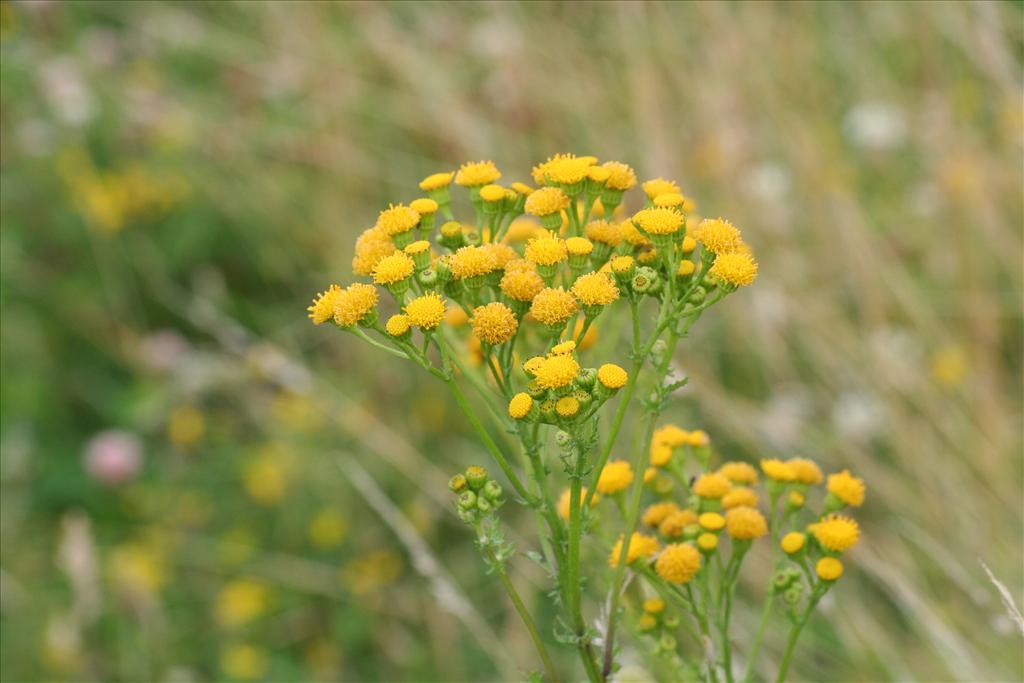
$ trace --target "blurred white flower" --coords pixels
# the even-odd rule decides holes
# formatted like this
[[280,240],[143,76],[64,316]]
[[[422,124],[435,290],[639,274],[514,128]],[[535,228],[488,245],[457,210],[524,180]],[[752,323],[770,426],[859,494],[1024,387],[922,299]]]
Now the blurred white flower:
[[44,63],[40,69],[41,86],[44,96],[55,111],[56,115],[65,123],[76,126],[83,125],[93,118],[96,109],[94,99],[77,66],[70,58],[57,58]]
[[785,167],[775,162],[763,162],[749,170],[744,180],[747,189],[750,194],[762,200],[772,202],[782,200],[789,191],[790,187],[790,176]]
[[878,398],[867,393],[851,390],[840,394],[836,399],[833,405],[831,418],[836,431],[845,438],[852,441],[863,441],[878,434],[885,426],[886,413],[884,407]]
[[902,109],[891,103],[879,102],[867,102],[856,105],[848,111],[843,121],[843,130],[848,139],[855,145],[877,151],[891,150],[903,143],[906,137],[908,127],[905,114]]
[[142,443],[136,435],[122,430],[106,430],[96,434],[87,444],[83,455],[85,471],[96,481],[107,486],[117,486],[133,480],[138,474],[142,461]]
[[772,447],[780,449],[791,448],[797,441],[811,414],[812,401],[806,389],[802,386],[793,384],[776,390],[761,412],[759,420],[759,428],[765,439]]

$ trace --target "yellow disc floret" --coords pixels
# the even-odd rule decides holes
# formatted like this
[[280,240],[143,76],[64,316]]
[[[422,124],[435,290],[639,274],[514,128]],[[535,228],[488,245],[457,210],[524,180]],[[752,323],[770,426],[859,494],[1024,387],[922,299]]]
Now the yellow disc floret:
[[395,314],[390,317],[386,323],[385,329],[388,334],[395,337],[400,337],[404,335],[409,331],[411,323],[406,315],[402,314]]
[[[557,504],[558,513],[564,519],[568,520],[570,517],[571,489],[565,488],[561,494]],[[588,493],[587,487],[581,487],[580,498],[580,506],[585,501]],[[596,494],[591,498],[590,507],[594,507],[600,500],[600,496]]]
[[337,284],[332,284],[325,292],[318,294],[314,300],[312,305],[308,307],[309,316],[315,325],[319,325],[332,319],[334,315],[334,310],[337,299],[342,295],[342,290]]
[[[648,558],[654,555],[658,551],[659,543],[655,537],[642,534],[638,532],[634,532],[631,536],[626,562],[627,566],[642,558]],[[618,566],[622,552],[623,541],[623,537],[620,536],[613,548],[609,556],[609,565],[614,568]]]
[[742,286],[747,286],[753,283],[757,276],[758,270],[758,265],[756,261],[750,254],[736,252],[732,253],[722,253],[717,255],[708,273],[735,287]]
[[607,495],[614,494],[627,488],[633,480],[634,476],[630,462],[623,460],[615,460],[607,463],[602,470],[597,483],[597,490],[601,493]]
[[601,306],[610,304],[619,298],[619,291],[611,277],[598,271],[579,276],[573,284],[571,291],[578,301],[585,306]]
[[751,484],[756,483],[758,476],[757,471],[751,464],[744,462],[726,462],[719,468],[718,472],[734,483]]
[[377,226],[389,237],[408,231],[417,225],[420,220],[420,214],[410,207],[400,204],[397,205],[391,205],[380,213],[377,222]]
[[549,232],[528,241],[524,254],[526,259],[534,264],[547,266],[556,264],[566,260],[568,256],[568,249],[565,241]]
[[342,327],[351,327],[363,320],[374,310],[378,297],[377,290],[371,285],[360,283],[353,283],[334,299],[334,322]]
[[781,540],[780,545],[782,550],[788,554],[794,554],[800,551],[805,546],[806,540],[806,534],[796,531],[787,533]]
[[491,272],[497,268],[497,261],[494,253],[482,247],[474,246],[465,246],[460,248],[449,257],[448,264],[454,277],[458,279],[466,279],[481,276]]
[[404,307],[404,311],[412,324],[423,330],[433,330],[444,320],[446,311],[446,304],[443,298],[435,292],[428,292],[423,295],[412,300]]
[[710,499],[721,499],[731,488],[731,483],[725,476],[715,473],[707,473],[700,476],[694,483],[692,489],[695,494],[703,498]]
[[437,190],[449,186],[454,176],[454,172],[442,172],[433,174],[423,179],[419,184],[419,188],[424,191]]
[[803,458],[791,458],[787,462],[793,470],[795,475],[795,482],[808,485],[817,485],[823,481],[824,476],[819,466],[811,460]]
[[679,511],[678,505],[670,501],[665,502],[655,503],[645,509],[642,516],[642,523],[647,526],[652,527],[659,527],[664,520],[670,515]]
[[653,199],[659,195],[671,193],[681,193],[679,186],[674,182],[659,177],[651,180],[646,181],[642,184],[642,188],[649,199]]
[[578,304],[571,294],[559,288],[544,288],[533,298],[530,311],[535,319],[543,324],[552,325],[563,323],[578,310]]
[[667,538],[677,538],[683,535],[685,528],[690,525],[696,524],[698,520],[697,514],[692,510],[688,509],[684,509],[667,516],[659,526],[659,533]]
[[572,417],[579,413],[580,405],[579,400],[572,396],[566,396],[559,399],[556,403],[556,412],[563,417]]
[[698,571],[701,563],[700,554],[694,546],[684,543],[677,543],[666,546],[659,556],[655,564],[655,570],[662,579],[677,584],[684,584],[690,581]]
[[672,208],[657,207],[644,209],[634,214],[632,221],[639,229],[651,235],[661,236],[674,234],[679,231],[684,222],[683,214]]
[[466,187],[477,187],[493,183],[501,178],[501,173],[492,161],[480,161],[478,162],[467,162],[461,165],[459,170],[455,176],[455,180],[456,184]]
[[859,507],[863,504],[865,496],[865,486],[863,480],[850,474],[849,470],[844,470],[835,474],[829,475],[827,485],[828,491],[834,496],[845,504],[854,507]]
[[545,358],[536,364],[534,371],[535,380],[540,387],[547,389],[556,389],[567,386],[575,379],[580,369],[578,362],[570,355],[557,355]]
[[605,244],[611,247],[615,247],[621,242],[622,238],[621,231],[618,224],[604,220],[590,221],[585,228],[585,233],[587,238],[594,242]]
[[494,345],[501,344],[512,338],[518,329],[518,321],[512,310],[504,304],[499,302],[492,302],[474,309],[471,323],[474,334],[483,342]]
[[603,364],[598,370],[598,381],[607,388],[612,389],[618,389],[625,385],[628,380],[628,374],[624,369],[617,365],[608,363],[610,364]]
[[838,559],[833,557],[823,557],[817,563],[815,569],[819,578],[825,581],[834,581],[841,577],[843,570],[842,562]]
[[739,540],[752,540],[768,534],[767,522],[761,512],[752,507],[740,506],[727,511],[725,516],[726,522],[726,530],[730,537]]
[[565,209],[569,206],[570,200],[561,189],[553,187],[545,187],[537,190],[528,196],[525,205],[525,210],[528,214],[539,217],[547,216],[561,211]]
[[706,249],[717,254],[732,253],[742,242],[741,232],[729,221],[721,218],[716,219],[704,219],[697,227],[694,237],[703,244]]
[[419,198],[412,201],[409,206],[421,216],[430,215],[436,213],[439,207],[438,203],[434,200],[429,198]]
[[577,236],[568,238],[565,242],[568,255],[573,256],[587,256],[593,251],[594,245],[589,239]]
[[523,302],[531,302],[544,288],[544,282],[540,275],[533,270],[507,269],[501,280],[499,286],[503,294],[513,300]]
[[758,497],[756,492],[750,488],[742,487],[736,487],[731,490],[721,498],[723,508],[727,510],[742,506],[755,507],[758,502]]
[[521,392],[512,397],[508,406],[508,415],[514,419],[523,419],[529,413],[533,406],[534,402],[533,398],[525,392]]
[[614,190],[624,191],[630,189],[636,185],[637,179],[634,170],[626,164],[615,161],[609,161],[602,164],[602,167],[607,169],[611,172],[604,186]]
[[395,252],[397,248],[381,228],[375,227],[367,230],[360,234],[355,243],[355,254],[352,261],[352,267],[354,272],[359,275],[366,276],[372,275],[374,267],[383,258]]
[[710,531],[717,531],[722,529],[725,525],[725,518],[720,514],[716,512],[707,512],[699,515],[698,520],[699,525],[703,528]]
[[822,547],[834,552],[842,552],[853,546],[858,541],[860,533],[859,527],[856,521],[844,515],[830,514],[817,523],[814,528],[814,535]]
[[393,284],[409,278],[414,271],[415,266],[412,258],[401,251],[396,252],[381,259],[373,269],[373,278],[375,283],[381,285]]
[[796,478],[796,473],[789,464],[777,459],[765,459],[760,462],[761,468],[765,475],[770,479],[782,482],[793,482]]

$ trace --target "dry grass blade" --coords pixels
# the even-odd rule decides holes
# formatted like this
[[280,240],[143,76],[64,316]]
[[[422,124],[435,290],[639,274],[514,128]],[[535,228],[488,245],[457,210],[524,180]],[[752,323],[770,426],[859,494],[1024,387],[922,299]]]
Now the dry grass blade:
[[999,592],[1005,607],[1010,618],[1017,626],[1024,637],[1024,618],[1016,605],[1010,592],[1003,583],[996,578],[986,563],[979,557],[979,562],[985,571],[989,579],[994,585]]

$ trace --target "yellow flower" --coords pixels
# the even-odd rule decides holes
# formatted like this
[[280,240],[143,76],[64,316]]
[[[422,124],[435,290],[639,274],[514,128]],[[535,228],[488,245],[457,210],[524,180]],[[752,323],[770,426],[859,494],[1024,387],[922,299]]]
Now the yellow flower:
[[782,550],[788,554],[794,554],[798,552],[804,547],[806,540],[806,535],[800,532],[794,532],[796,531],[787,533],[781,540],[780,545]]
[[598,381],[604,386],[609,389],[618,389],[625,385],[628,380],[628,374],[624,369],[617,365],[609,363],[601,365],[598,371]]
[[215,617],[219,625],[228,628],[236,628],[249,622],[261,615],[266,608],[268,600],[268,591],[266,585],[261,582],[251,579],[234,579],[224,586],[219,593],[215,605]]
[[566,340],[552,347],[548,355],[563,355],[572,353],[576,348],[576,344],[574,340]]
[[594,242],[604,244],[614,248],[622,241],[622,236],[619,224],[604,220],[590,221],[585,228],[585,233],[587,238]]
[[467,162],[461,165],[455,177],[456,184],[467,187],[476,187],[486,185],[494,182],[501,178],[501,173],[492,161],[481,161],[477,162]]
[[680,510],[678,506],[675,502],[668,501],[653,504],[647,507],[642,516],[642,523],[650,527],[658,527],[670,515]]
[[648,247],[652,245],[651,241],[648,237],[638,230],[636,225],[630,220],[624,220],[619,224],[620,232],[623,240],[634,247]]
[[326,549],[335,547],[341,543],[347,532],[348,526],[344,517],[336,510],[332,508],[326,508],[317,513],[310,522],[308,534],[311,543],[317,548]]
[[725,518],[720,514],[716,512],[707,512],[699,515],[698,520],[699,525],[705,529],[711,531],[717,531],[722,529],[725,525]]
[[610,495],[626,489],[633,480],[634,476],[630,463],[623,460],[614,460],[607,463],[601,471],[597,484],[597,489],[601,494]]
[[833,557],[823,557],[816,563],[816,572],[819,578],[825,581],[834,581],[841,577],[843,570],[842,562],[838,559]]
[[687,433],[687,444],[693,447],[700,447],[707,446],[710,442],[709,437],[705,431],[698,429],[699,430],[694,430]]
[[[565,161],[572,161],[578,159],[574,154],[568,153],[558,153],[548,159],[544,162],[533,167],[531,175],[535,183],[539,184],[543,184],[547,182],[553,182],[548,180],[547,172],[553,165]],[[587,163],[587,167],[592,164]]]
[[159,590],[165,582],[165,569],[160,555],[142,545],[133,543],[116,546],[111,551],[109,559],[109,570],[111,578],[117,587],[132,596],[148,596]]
[[697,537],[696,542],[699,549],[707,553],[714,551],[717,547],[718,543],[718,537],[716,534],[708,533],[702,533]]
[[[629,565],[641,558],[648,558],[655,554],[658,550],[659,544],[655,537],[642,534],[638,532],[634,532],[631,536],[628,553],[625,564]],[[618,566],[622,552],[623,541],[623,537],[620,535],[609,556],[609,565],[614,568]]]
[[744,487],[737,487],[729,491],[722,499],[722,507],[727,510],[741,506],[756,507],[758,500],[757,494],[754,490]]
[[402,204],[396,205],[389,205],[388,209],[382,211],[379,215],[376,226],[383,231],[384,234],[390,237],[403,233],[415,227],[420,222],[420,214],[413,209]]
[[395,314],[389,318],[385,325],[385,329],[388,334],[395,337],[400,337],[406,334],[410,328],[410,321],[407,315],[401,314]]
[[570,203],[569,199],[560,188],[552,187],[545,187],[537,190],[528,196],[525,205],[525,210],[528,214],[539,217],[548,216],[560,212],[568,207]]
[[499,185],[493,184],[484,185],[480,190],[480,198],[486,202],[502,202],[505,198],[505,188]]
[[727,511],[725,516],[727,533],[733,538],[740,540],[752,540],[768,534],[767,522],[761,512],[752,507],[740,506]]
[[497,263],[494,253],[482,247],[472,246],[465,246],[460,248],[449,257],[448,263],[454,277],[458,279],[467,279],[484,275],[491,272],[497,268]]
[[412,201],[409,206],[422,216],[435,214],[439,207],[438,203],[434,199],[428,198],[419,198]]
[[289,474],[289,465],[287,460],[274,451],[269,449],[264,453],[248,461],[243,468],[242,477],[245,488],[249,496],[259,503],[265,505],[275,505],[281,501],[287,490]]
[[791,458],[787,462],[793,470],[795,475],[795,481],[802,484],[811,485],[817,485],[823,481],[824,476],[819,466],[811,460],[802,458]]
[[546,232],[533,218],[521,217],[512,221],[503,238],[503,242],[511,243],[518,242],[522,242],[541,233],[541,231]]
[[523,419],[529,413],[533,406],[534,402],[531,396],[525,392],[521,392],[512,397],[509,403],[508,408],[509,416],[515,419]]
[[834,552],[842,552],[853,546],[859,539],[860,532],[857,522],[851,518],[836,514],[830,514],[816,524],[813,532],[819,543],[825,548]]
[[535,264],[545,266],[551,266],[566,260],[568,256],[566,242],[553,234],[547,232],[543,235],[529,240],[524,253],[526,259]]
[[574,157],[570,154],[552,160],[545,165],[544,176],[546,181],[562,185],[573,185],[587,178],[589,168],[594,164],[593,157]]
[[519,269],[513,270],[507,269],[501,280],[499,286],[503,294],[513,300],[523,302],[531,302],[544,288],[544,282],[540,275],[533,270],[523,270]]
[[366,319],[374,313],[378,297],[377,290],[371,285],[360,283],[354,283],[348,286],[335,300],[334,315],[334,322],[342,327],[351,327]]
[[354,272],[359,275],[366,276],[372,275],[373,269],[381,259],[395,252],[397,249],[392,241],[380,228],[376,226],[361,233],[355,244],[355,254],[352,261],[352,267]]
[[528,196],[534,192],[534,188],[520,182],[514,182],[510,184],[510,188],[517,194],[521,196]]
[[765,475],[770,479],[782,482],[793,482],[796,478],[796,473],[791,465],[780,460],[776,459],[765,459],[760,462],[761,468]]
[[698,519],[697,515],[692,509],[683,509],[671,514],[663,520],[659,527],[659,533],[667,538],[677,538],[683,535],[685,528],[690,525],[697,523]]
[[310,318],[315,325],[319,325],[332,319],[335,302],[338,296],[340,296],[342,291],[338,285],[332,284],[326,291],[317,295],[312,304],[308,309]]
[[865,486],[862,479],[851,475],[849,470],[844,470],[835,474],[829,475],[827,485],[828,491],[834,496],[845,504],[854,507],[859,507],[863,504],[865,496]]
[[449,186],[455,173],[451,172],[442,172],[433,174],[423,179],[419,184],[419,188],[424,191],[437,190]]
[[[579,350],[583,351],[591,348],[596,344],[598,335],[597,329],[597,325],[590,325],[584,333],[579,345]],[[575,323],[574,328],[570,336],[577,337],[583,332],[584,318],[578,318]]]
[[721,499],[731,488],[731,483],[725,476],[715,473],[707,473],[700,476],[693,485],[692,489],[694,493],[702,498],[711,499]]
[[586,257],[593,251],[594,245],[590,240],[583,237],[576,236],[568,238],[565,242],[567,252],[569,256]]
[[790,491],[787,497],[787,504],[794,508],[799,508],[804,506],[806,500],[804,495],[797,491]]
[[627,273],[635,267],[635,260],[630,256],[620,256],[610,260],[611,272],[619,274]]
[[[568,520],[570,516],[570,508],[571,494],[570,489],[566,488],[562,492],[557,505],[558,514],[564,519]],[[586,499],[588,491],[586,487],[581,487],[580,500],[581,505]],[[591,500],[590,507],[594,507],[600,500],[600,496],[595,494]]]
[[673,424],[665,424],[655,430],[652,436],[652,442],[661,445],[674,449],[686,444],[688,439],[688,432]]
[[750,254],[736,252],[734,253],[722,253],[717,255],[713,264],[709,271],[709,275],[714,275],[729,285],[738,286],[747,286],[755,281],[758,270],[758,265],[756,261]]
[[503,343],[511,339],[517,331],[518,321],[512,310],[504,304],[499,302],[492,302],[474,309],[471,321],[473,332],[481,341],[494,345]]
[[699,241],[710,251],[716,254],[732,253],[742,242],[741,233],[732,223],[722,218],[716,219],[704,219],[698,226],[694,236]]
[[665,607],[665,604],[663,600],[656,598],[648,598],[643,603],[643,609],[646,613],[653,614],[658,614],[664,611]]
[[575,379],[580,369],[578,362],[570,355],[556,355],[541,360],[534,369],[535,380],[540,387],[547,389],[556,389],[567,386]]
[[533,298],[530,310],[533,317],[542,324],[553,325],[563,323],[578,310],[578,304],[571,294],[559,288],[544,288]]
[[748,463],[732,461],[723,464],[718,470],[719,474],[723,475],[733,483],[752,484],[756,483],[758,475],[756,469]]
[[195,445],[203,436],[205,429],[205,422],[201,413],[192,406],[182,406],[175,409],[170,415],[167,428],[169,440],[176,445],[185,448]]
[[423,330],[433,330],[444,320],[446,311],[446,302],[435,292],[428,292],[423,295],[410,301],[403,309],[412,324]]
[[571,287],[572,294],[585,306],[603,306],[611,303],[618,299],[619,292],[612,278],[603,273],[592,272],[578,277]]
[[387,285],[403,281],[411,276],[415,268],[413,260],[401,250],[381,259],[374,268],[373,273],[374,283],[381,285]]
[[497,269],[504,269],[510,262],[519,261],[519,254],[509,245],[502,243],[486,243],[481,248],[485,251],[491,254],[494,259],[495,265]]
[[659,178],[646,181],[642,184],[642,189],[650,200],[662,194],[673,193],[682,193],[679,187],[675,182]]
[[229,646],[222,650],[219,661],[222,670],[230,679],[247,680],[253,680],[263,678],[268,670],[268,659],[264,651],[248,644],[238,644]]
[[531,377],[535,377],[539,368],[543,365],[546,359],[545,356],[534,356],[523,362],[522,366],[525,372]]
[[650,452],[650,464],[655,467],[665,467],[671,461],[673,454],[672,448],[666,444],[652,441]]
[[573,417],[579,412],[580,406],[579,400],[572,396],[567,396],[559,399],[556,403],[556,412],[563,417]]
[[699,552],[692,545],[675,543],[666,546],[659,556],[655,564],[655,570],[660,577],[669,582],[679,584],[684,584],[690,581],[699,570],[701,562]]
[[684,215],[674,209],[668,208],[649,208],[637,212],[632,219],[633,224],[648,234],[659,236],[675,234],[682,227],[684,220]]
[[410,256],[413,256],[424,253],[430,250],[431,246],[429,241],[425,240],[419,240],[410,244],[403,249],[404,253]]
[[599,184],[605,184],[611,175],[611,170],[602,166],[590,166],[587,170],[587,178],[592,181]]
[[645,613],[638,619],[637,624],[639,631],[652,631],[657,625],[657,619],[650,614]]
[[609,161],[602,164],[602,167],[607,169],[611,172],[609,177],[604,186],[614,190],[624,191],[636,186],[637,180],[635,173],[631,167],[626,164],[615,161]]

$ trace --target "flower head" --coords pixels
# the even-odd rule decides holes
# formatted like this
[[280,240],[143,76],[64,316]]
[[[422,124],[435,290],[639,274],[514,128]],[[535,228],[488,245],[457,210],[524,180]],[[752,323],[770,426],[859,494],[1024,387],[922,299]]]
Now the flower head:
[[[570,517],[570,511],[571,493],[569,488],[563,490],[557,503],[558,514],[564,519],[568,520]],[[580,503],[586,500],[588,492],[587,487],[581,487],[580,498]],[[596,494],[591,498],[590,507],[594,507],[600,500],[600,496]]]
[[615,247],[621,242],[622,238],[621,231],[618,223],[615,223],[604,220],[596,220],[588,223],[585,229],[586,237],[592,241],[598,243],[605,244],[611,247]]
[[[641,558],[648,558],[655,554],[658,550],[659,544],[655,537],[639,533],[635,531],[631,536],[626,564],[629,565]],[[618,566],[622,552],[623,541],[623,537],[620,536],[613,548],[609,556],[609,564],[612,568]]]
[[568,257],[566,242],[555,235],[546,232],[542,235],[528,241],[524,254],[527,260],[537,265],[550,266],[565,261]]
[[718,472],[734,483],[751,484],[756,483],[758,475],[756,470],[750,463],[733,461],[725,463],[719,468]]
[[528,196],[525,205],[525,210],[528,214],[539,217],[555,214],[565,209],[569,206],[570,200],[559,187],[545,187],[536,190]]
[[603,364],[598,370],[598,381],[605,387],[609,389],[618,389],[625,385],[628,380],[628,374],[624,369],[617,365],[608,363],[610,364]]
[[757,262],[750,254],[736,252],[732,253],[722,253],[717,255],[708,273],[715,276],[726,283],[733,286],[748,286],[756,279],[758,268]]
[[820,544],[825,548],[834,552],[842,552],[853,546],[858,541],[860,533],[859,527],[856,521],[844,515],[830,514],[817,523],[814,528],[814,534]]
[[690,509],[683,509],[669,515],[663,520],[659,526],[659,533],[667,538],[677,538],[682,536],[686,527],[697,523],[698,517],[696,513]]
[[409,278],[415,269],[413,259],[401,251],[397,251],[392,254],[381,259],[373,269],[373,276],[375,284],[384,285],[393,284]]
[[576,299],[585,306],[601,306],[610,304],[619,298],[619,291],[611,277],[603,273],[593,272],[579,276],[572,286],[571,290]]
[[665,607],[665,603],[663,600],[656,598],[650,598],[643,601],[643,611],[650,614],[658,614],[664,611]]
[[576,350],[576,345],[575,341],[570,339],[571,340],[564,341],[552,347],[548,355],[562,355],[571,353]]
[[698,522],[701,527],[710,531],[717,531],[722,529],[726,524],[725,519],[722,515],[716,512],[707,512],[699,515]]
[[480,190],[480,198],[487,202],[502,202],[505,198],[505,188],[499,185],[493,184],[484,185]]
[[756,507],[758,500],[757,493],[752,489],[744,487],[737,487],[732,489],[721,498],[723,508],[727,510],[741,506]]
[[542,359],[537,365],[534,371],[535,379],[539,386],[546,389],[556,389],[570,385],[580,371],[579,363],[570,355],[557,355]]
[[843,570],[842,562],[838,559],[833,557],[823,557],[817,563],[815,568],[817,576],[824,581],[834,581],[841,577]]
[[683,214],[672,208],[656,207],[642,210],[633,215],[632,223],[648,234],[660,236],[673,234],[679,231],[684,222]]
[[408,231],[417,225],[420,220],[420,214],[410,207],[401,204],[396,205],[391,205],[380,213],[376,225],[389,237]]
[[423,179],[419,184],[419,188],[424,191],[428,191],[440,189],[449,186],[455,173],[451,172],[442,172],[433,174]]
[[684,543],[675,543],[665,547],[659,556],[655,564],[655,569],[658,575],[667,581],[678,584],[684,584],[690,581],[701,567],[700,553],[694,546]]
[[474,334],[482,341],[494,345],[504,343],[513,337],[518,327],[518,321],[512,310],[504,304],[499,302],[492,302],[474,309],[471,321]]
[[578,310],[578,304],[571,294],[559,288],[544,288],[533,298],[530,310],[534,318],[543,324],[552,325],[563,323]]
[[352,327],[369,316],[374,311],[378,297],[377,290],[371,285],[360,283],[353,283],[334,299],[334,317],[335,323],[342,327]]
[[636,225],[630,220],[624,220],[619,225],[619,229],[623,240],[634,247],[649,247],[652,243],[648,237],[638,230]]
[[627,164],[615,161],[608,161],[601,165],[610,171],[610,175],[605,183],[605,187],[615,190],[624,191],[630,189],[636,185],[637,179],[634,170]]
[[823,481],[824,476],[819,466],[811,460],[802,458],[791,458],[787,462],[793,470],[795,475],[795,481],[802,484],[811,485],[817,485]]
[[741,233],[730,221],[720,218],[715,219],[704,219],[698,226],[694,236],[699,241],[710,251],[716,254],[730,253],[736,250],[742,242]]
[[433,330],[444,320],[446,311],[446,302],[437,292],[428,292],[414,299],[405,305],[404,311],[412,324],[423,330]]
[[499,286],[503,294],[513,300],[523,302],[531,302],[544,288],[544,282],[540,275],[534,270],[517,269],[513,270],[506,266],[506,271],[501,280]]
[[448,262],[453,276],[458,279],[468,279],[484,275],[491,272],[497,268],[497,262],[495,254],[483,247],[473,246],[465,246],[458,249],[455,253],[450,255]]
[[492,183],[500,179],[501,173],[492,161],[480,161],[478,162],[467,162],[461,165],[455,177],[456,184],[467,187],[478,187]]
[[607,463],[602,470],[597,483],[597,490],[601,493],[607,495],[613,494],[626,489],[633,480],[634,476],[631,465],[628,461],[620,460],[614,460]]
[[731,488],[731,483],[725,476],[715,473],[707,473],[700,476],[695,482],[692,489],[695,494],[703,498],[710,499],[721,499]]
[[566,155],[549,161],[545,164],[544,177],[548,182],[563,185],[573,185],[585,179],[588,175],[588,171],[593,164],[593,157],[577,157]]
[[760,462],[762,470],[767,477],[776,481],[785,482],[793,482],[796,478],[796,473],[793,468],[789,464],[777,459],[765,459]]
[[740,506],[727,511],[725,516],[727,533],[733,538],[739,540],[751,540],[766,535],[768,531],[767,523],[761,512],[752,507]]
[[318,294],[314,300],[312,305],[308,307],[309,316],[315,325],[319,325],[332,319],[334,315],[334,310],[337,300],[342,294],[342,290],[337,284],[332,284],[325,292]]
[[838,473],[834,474],[828,476],[827,486],[829,493],[847,505],[854,507],[859,507],[863,504],[865,496],[865,486],[862,479],[851,475],[849,470],[844,470]]
[[780,545],[782,550],[788,554],[793,554],[799,552],[805,546],[806,540],[806,535],[800,532],[794,532],[796,531],[787,533],[781,540]]
[[396,247],[387,234],[377,226],[362,232],[355,242],[355,254],[352,261],[352,267],[354,272],[359,275],[368,276],[372,275],[373,269],[380,260],[396,251]]
[[481,248],[488,252],[493,256],[497,269],[503,269],[511,262],[520,260],[519,255],[512,247],[504,243],[488,243],[481,246]]
[[533,398],[528,394],[524,392],[520,392],[512,397],[508,406],[508,415],[514,419],[523,419],[529,413],[533,406],[534,402]]
[[593,243],[588,239],[576,236],[568,238],[565,242],[568,256],[584,257],[590,255],[594,247]]
[[575,416],[579,412],[580,406],[579,400],[573,396],[566,396],[557,400],[555,408],[559,416],[567,418]]
[[395,314],[389,318],[385,325],[385,329],[388,334],[395,337],[400,337],[406,334],[410,328],[410,322],[408,317],[403,314]]
[[675,182],[659,178],[646,181],[642,184],[642,189],[650,200],[662,194],[673,193],[682,193],[679,187]]
[[676,503],[669,501],[665,502],[655,503],[647,507],[644,511],[642,517],[642,523],[647,526],[657,528],[670,515],[680,510]]

